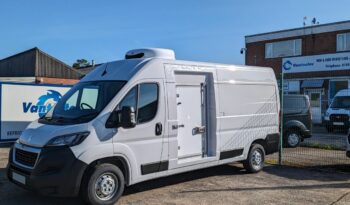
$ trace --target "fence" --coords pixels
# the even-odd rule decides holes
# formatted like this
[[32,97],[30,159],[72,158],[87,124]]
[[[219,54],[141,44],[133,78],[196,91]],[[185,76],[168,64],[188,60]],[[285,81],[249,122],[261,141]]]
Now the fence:
[[267,158],[268,162],[295,166],[325,168],[335,168],[350,171],[350,159],[346,155],[346,150],[350,140],[349,132],[350,100],[349,84],[350,78],[344,76],[343,79],[337,77],[336,80],[316,78],[299,80],[299,90],[295,89],[294,90],[286,89],[286,82],[296,82],[290,74],[287,78],[281,74],[281,92],[281,118],[281,130],[283,130],[281,137],[283,142],[279,152]]

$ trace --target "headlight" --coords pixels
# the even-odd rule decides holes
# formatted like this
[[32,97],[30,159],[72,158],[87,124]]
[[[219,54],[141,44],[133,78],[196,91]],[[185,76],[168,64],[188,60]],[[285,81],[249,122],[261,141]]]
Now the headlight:
[[329,117],[330,113],[328,112],[326,112],[325,115],[325,117]]
[[84,141],[86,137],[91,133],[89,132],[81,132],[77,133],[69,134],[66,135],[58,136],[50,140],[46,145],[47,146],[74,146],[79,144],[83,141]]

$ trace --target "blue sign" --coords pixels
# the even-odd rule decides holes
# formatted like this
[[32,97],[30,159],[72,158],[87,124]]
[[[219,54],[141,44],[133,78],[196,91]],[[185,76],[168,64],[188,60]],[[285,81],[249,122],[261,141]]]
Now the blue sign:
[[23,107],[23,112],[25,113],[29,112],[34,113],[38,113],[39,117],[43,117],[58,101],[62,96],[59,92],[52,90],[48,90],[46,94],[43,95],[38,98],[38,102],[35,104],[32,102],[24,102],[22,103]]
[[284,70],[290,70],[291,69],[293,64],[292,63],[290,60],[287,60],[287,61],[283,63],[283,66]]

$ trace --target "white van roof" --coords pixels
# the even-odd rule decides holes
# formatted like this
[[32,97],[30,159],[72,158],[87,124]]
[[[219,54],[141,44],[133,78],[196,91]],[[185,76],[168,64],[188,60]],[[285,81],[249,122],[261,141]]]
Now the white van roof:
[[[273,71],[271,68],[240,65],[233,65],[214,63],[190,61],[179,60],[175,60],[175,54],[172,50],[166,49],[136,49],[127,52],[124,60],[109,62],[98,66],[81,80],[81,82],[92,81],[115,80],[119,80],[128,81],[143,68],[146,63],[152,64],[149,71],[147,73],[148,77],[154,78],[158,77],[162,78],[164,73],[159,69],[163,69],[165,64],[182,65],[189,67],[206,67],[210,69],[216,69],[219,79],[225,81],[229,81],[233,79],[242,79],[247,81],[275,82],[275,76]],[[233,77],[231,71],[236,71]],[[157,66],[157,64],[162,64],[162,66]]]

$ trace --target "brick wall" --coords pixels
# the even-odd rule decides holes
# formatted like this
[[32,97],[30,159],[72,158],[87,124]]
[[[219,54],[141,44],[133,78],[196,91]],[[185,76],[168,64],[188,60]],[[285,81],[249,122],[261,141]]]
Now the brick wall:
[[37,83],[48,84],[54,84],[71,85],[75,84],[80,80],[74,79],[68,79],[56,78],[40,77],[36,77],[36,81]]
[[[342,30],[344,31],[331,32],[301,36],[296,37],[279,39],[275,40],[255,42],[246,44],[246,65],[252,65],[268,67],[272,67],[274,70],[277,78],[279,78],[281,72],[282,58],[265,59],[265,44],[267,43],[295,39],[302,39],[302,56],[323,54],[332,53],[336,53],[336,39],[338,33],[350,32],[350,30]],[[302,73],[296,75],[301,78],[313,77],[334,76],[344,76],[344,74],[349,75],[349,71],[334,71],[332,72],[324,72]],[[288,78],[293,76],[289,75]]]

